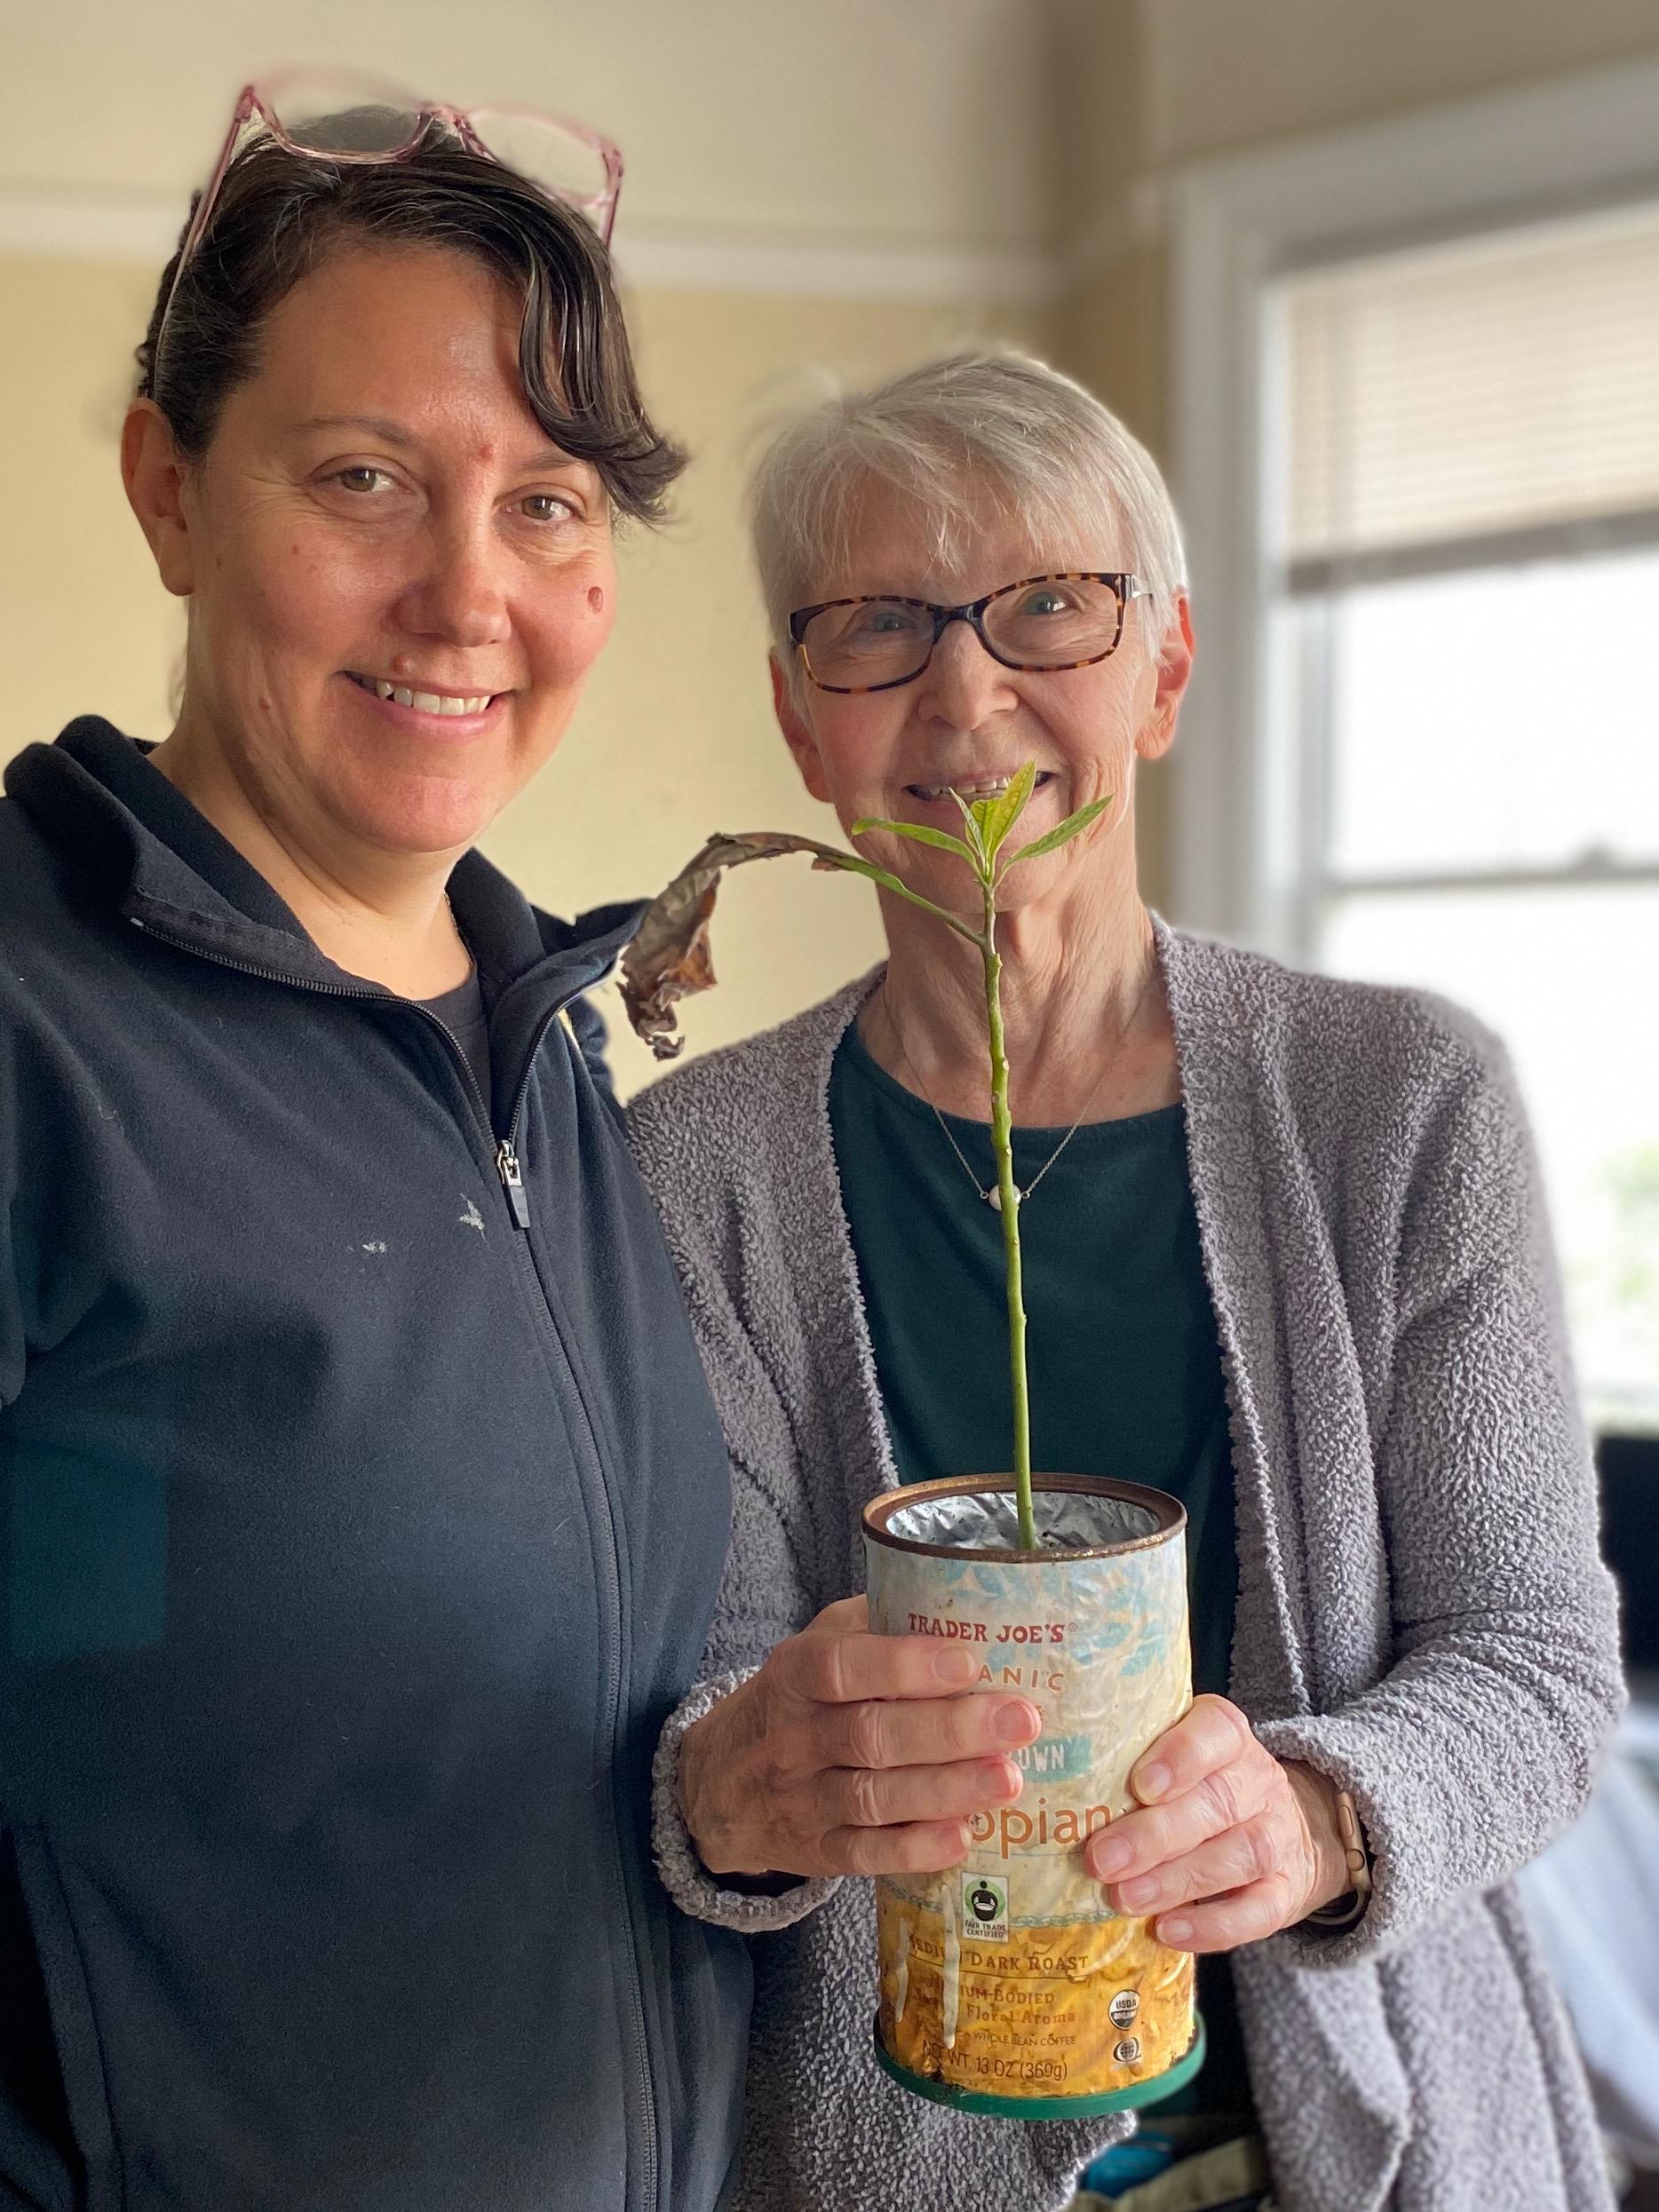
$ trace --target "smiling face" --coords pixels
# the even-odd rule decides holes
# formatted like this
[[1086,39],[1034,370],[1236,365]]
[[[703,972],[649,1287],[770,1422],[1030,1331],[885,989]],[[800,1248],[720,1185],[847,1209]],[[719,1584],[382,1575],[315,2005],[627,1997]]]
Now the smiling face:
[[553,449],[524,396],[517,369],[520,304],[479,264],[439,249],[341,247],[282,298],[262,331],[258,373],[231,392],[204,462],[179,472],[171,502],[156,488],[165,424],[136,408],[128,428],[128,480],[168,588],[191,599],[185,699],[171,749],[202,771],[227,773],[260,821],[290,850],[349,872],[353,853],[437,858],[465,847],[543,765],[559,742],[614,619],[615,576],[608,503],[597,471]]
[[[1145,601],[1128,607],[1122,642],[1112,656],[1087,667],[1043,671],[1013,670],[994,661],[965,622],[948,625],[921,677],[891,690],[845,695],[822,691],[800,676],[793,694],[774,663],[774,692],[781,725],[809,791],[834,807],[845,829],[865,815],[903,820],[959,833],[962,821],[949,789],[977,798],[1034,759],[1040,779],[1015,838],[1028,843],[1077,809],[1109,795],[1113,803],[1092,829],[1053,854],[1027,864],[1009,876],[999,903],[1009,913],[1060,898],[1101,871],[1132,869],[1133,764],[1168,749],[1191,660],[1186,607],[1162,659],[1144,630]],[[939,565],[933,531],[915,503],[888,486],[871,483],[858,497],[848,565],[811,594],[813,601],[846,595],[888,594],[959,606],[1018,579],[1082,568],[1133,569],[1127,546],[1036,543],[1019,520],[989,503],[948,567]],[[929,846],[877,833],[859,839],[859,849],[937,901],[967,912],[976,897],[962,863]]]

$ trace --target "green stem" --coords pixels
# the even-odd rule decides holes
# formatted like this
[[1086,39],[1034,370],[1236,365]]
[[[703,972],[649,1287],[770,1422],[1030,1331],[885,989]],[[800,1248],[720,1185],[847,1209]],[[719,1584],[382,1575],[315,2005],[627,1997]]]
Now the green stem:
[[1008,1090],[1009,1075],[1000,993],[1001,958],[996,949],[996,885],[988,875],[982,881],[985,917],[983,953],[992,1077],[992,1134],[997,1172],[1006,1265],[1016,1487],[1020,1550],[1029,1551],[1036,1549],[1031,1482],[1030,1424],[1019,1211],[1020,1197],[1014,1178]]

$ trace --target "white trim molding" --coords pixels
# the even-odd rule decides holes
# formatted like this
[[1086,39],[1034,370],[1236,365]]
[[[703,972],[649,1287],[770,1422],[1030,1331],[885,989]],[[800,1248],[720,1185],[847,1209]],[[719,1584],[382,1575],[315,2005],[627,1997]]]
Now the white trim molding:
[[[954,305],[1042,309],[1060,296],[1060,263],[1046,248],[975,250],[783,236],[770,238],[669,237],[631,234],[623,221],[615,242],[617,268],[624,282],[642,289]],[[182,203],[136,196],[95,195],[0,186],[0,253],[76,260],[163,264],[176,246],[186,212]]]
[[1266,493],[1277,438],[1266,293],[1274,277],[1295,267],[1533,220],[1585,214],[1659,195],[1659,59],[1432,108],[1185,168],[1170,180],[1174,327],[1174,486],[1186,527],[1202,653],[1175,755],[1174,913],[1183,924],[1274,950],[1286,949],[1288,924],[1276,858],[1283,850],[1282,766],[1270,746]]

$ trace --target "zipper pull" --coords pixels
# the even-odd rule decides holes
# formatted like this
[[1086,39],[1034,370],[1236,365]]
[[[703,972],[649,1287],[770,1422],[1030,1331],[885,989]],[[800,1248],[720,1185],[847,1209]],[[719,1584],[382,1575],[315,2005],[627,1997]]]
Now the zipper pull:
[[529,1224],[529,1210],[519,1161],[510,1137],[499,1140],[496,1152],[497,1170],[505,1191],[515,1225],[521,1230],[528,1230]]

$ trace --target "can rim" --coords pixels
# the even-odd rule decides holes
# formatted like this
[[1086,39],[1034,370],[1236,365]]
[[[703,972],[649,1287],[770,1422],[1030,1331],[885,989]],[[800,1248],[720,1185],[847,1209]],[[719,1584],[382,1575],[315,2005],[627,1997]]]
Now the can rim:
[[1164,1543],[1185,1530],[1187,1516],[1179,1500],[1153,1487],[1104,1478],[1068,1474],[1034,1475],[1032,1481],[1034,1496],[1045,1492],[1086,1493],[1133,1503],[1154,1513],[1157,1525],[1150,1533],[1105,1545],[1060,1550],[1025,1550],[1006,1547],[967,1547],[934,1544],[893,1534],[885,1522],[907,1505],[931,1499],[1012,1491],[1016,1482],[1012,1474],[993,1474],[909,1484],[884,1491],[866,1504],[861,1516],[867,1541],[915,1555],[958,1560],[965,1558],[1029,1566],[1062,1566],[1076,1561],[1121,1557]]

